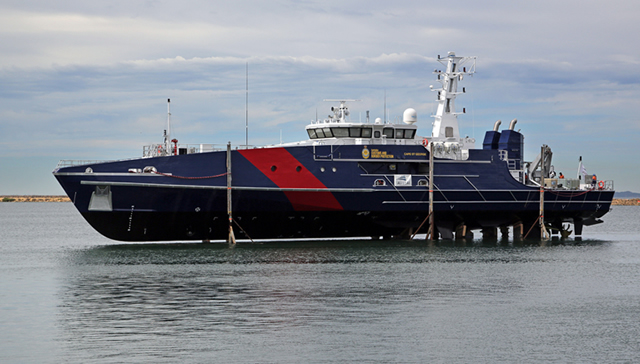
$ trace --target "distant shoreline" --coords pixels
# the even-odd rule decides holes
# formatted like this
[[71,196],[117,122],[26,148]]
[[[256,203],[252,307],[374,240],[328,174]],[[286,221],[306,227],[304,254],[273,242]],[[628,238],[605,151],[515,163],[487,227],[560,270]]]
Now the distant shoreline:
[[617,199],[616,199],[614,198],[612,202],[612,205],[621,206],[619,205],[628,206],[640,206],[640,198]]
[[[0,202],[71,202],[68,196],[61,195],[0,195]],[[614,198],[611,205],[622,206],[640,206],[640,198],[632,198],[624,199]]]
[[0,202],[71,202],[68,196],[61,195],[0,195]]

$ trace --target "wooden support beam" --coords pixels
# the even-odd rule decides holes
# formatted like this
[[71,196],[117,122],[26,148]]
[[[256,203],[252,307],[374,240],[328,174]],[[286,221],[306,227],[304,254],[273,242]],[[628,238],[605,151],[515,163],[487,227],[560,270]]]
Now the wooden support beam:
[[513,225],[513,237],[514,241],[516,240],[520,241],[523,240],[524,228],[524,226],[522,222],[520,221]]
[[545,150],[546,145],[541,146],[541,164],[540,193],[539,221],[540,227],[540,240],[549,240],[549,234],[546,228],[544,220],[544,201],[545,179],[546,175],[545,174]]
[[428,240],[433,241],[435,232],[435,223],[433,209],[433,189],[434,183],[433,179],[434,173],[433,143],[429,143],[430,150],[429,153],[429,224],[430,226],[428,234]]
[[228,142],[227,149],[227,159],[226,163],[227,171],[227,205],[229,225],[228,226],[228,237],[227,242],[230,244],[236,244],[236,240],[234,235],[233,226],[232,203],[232,183],[231,160],[231,144],[232,143]]
[[462,223],[458,225],[455,230],[455,239],[458,240],[466,239],[467,237],[468,230],[466,225],[463,223]]

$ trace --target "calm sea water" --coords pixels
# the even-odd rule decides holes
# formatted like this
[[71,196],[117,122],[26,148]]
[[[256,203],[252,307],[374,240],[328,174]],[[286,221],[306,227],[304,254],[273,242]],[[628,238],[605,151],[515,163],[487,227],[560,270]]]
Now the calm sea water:
[[244,244],[231,248],[225,244],[122,244],[102,237],[88,226],[70,203],[0,203],[0,362],[5,363],[106,363],[217,362],[224,363],[389,362],[412,363],[435,362],[630,362],[640,360],[640,207],[615,207],[602,225],[585,228],[585,241],[541,244],[455,243],[344,241]]

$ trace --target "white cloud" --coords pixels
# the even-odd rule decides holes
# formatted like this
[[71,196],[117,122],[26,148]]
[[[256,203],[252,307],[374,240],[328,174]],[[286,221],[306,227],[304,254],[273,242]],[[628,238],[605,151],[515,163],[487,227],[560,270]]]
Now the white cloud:
[[259,36],[259,31],[235,26],[220,26],[213,23],[199,22],[168,22],[145,18],[109,17],[88,15],[73,13],[37,13],[22,11],[2,11],[0,15],[0,33],[10,48],[14,48],[16,52],[0,55],[0,65],[40,66],[80,64],[105,65],[129,59],[145,58],[151,55],[159,55],[171,48],[177,47],[183,49],[200,47],[204,44],[212,44],[220,48],[230,47],[238,38],[248,39]]

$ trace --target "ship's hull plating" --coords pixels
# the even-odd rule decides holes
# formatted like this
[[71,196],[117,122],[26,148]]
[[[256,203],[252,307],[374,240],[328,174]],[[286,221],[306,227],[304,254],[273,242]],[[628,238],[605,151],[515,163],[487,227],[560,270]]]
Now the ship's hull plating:
[[[231,151],[231,206],[236,236],[257,239],[308,238],[370,236],[378,237],[406,236],[424,223],[429,211],[428,154],[422,146],[370,145],[344,145],[336,146],[303,146]],[[126,241],[198,240],[226,239],[228,232],[226,151],[130,160],[62,168],[55,171],[55,175],[84,218],[100,233],[112,239]],[[526,232],[534,225],[539,215],[539,189],[523,185],[512,178],[495,150],[472,150],[467,161],[437,159],[434,164],[434,217],[439,231],[451,231],[461,224],[472,230],[522,224]],[[545,221],[557,227],[566,221],[580,226],[592,224],[609,211],[614,191],[597,190],[587,191],[547,190],[545,194]],[[160,173],[128,173],[141,171],[152,166]],[[534,236],[540,230],[533,228]]]

